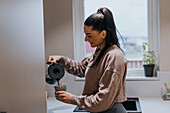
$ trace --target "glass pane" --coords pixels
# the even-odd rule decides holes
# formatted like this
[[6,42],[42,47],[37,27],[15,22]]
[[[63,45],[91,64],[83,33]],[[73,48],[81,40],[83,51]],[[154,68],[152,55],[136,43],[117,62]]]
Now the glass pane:
[[[120,40],[119,38],[121,46],[125,53],[126,58],[129,60],[142,60],[142,46],[143,42],[147,42],[148,39],[147,34],[148,29],[147,22],[147,0],[84,0],[84,8],[85,16],[84,14],[85,19],[90,15],[95,12],[96,12],[98,8],[105,7],[109,8],[112,11],[117,28],[124,40],[124,46],[120,37]],[[92,50],[90,46],[87,42],[86,47],[86,52],[88,56],[95,50],[93,48]]]

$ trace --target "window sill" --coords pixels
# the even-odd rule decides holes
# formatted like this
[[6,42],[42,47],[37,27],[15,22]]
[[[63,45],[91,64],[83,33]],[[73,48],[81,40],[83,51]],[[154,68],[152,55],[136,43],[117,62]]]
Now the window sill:
[[145,77],[145,75],[141,76],[143,75],[139,76],[130,76],[130,75],[126,77],[126,81],[159,81],[160,80],[159,75],[152,77]]
[[[136,74],[127,73],[126,80],[127,81],[159,81],[160,80],[159,71],[157,71],[157,75],[152,77],[147,77],[143,74],[145,73],[139,74],[136,73]],[[75,81],[85,81],[85,78],[83,77],[84,78],[76,77],[75,76]]]
[[[130,75],[126,77],[126,81],[159,81],[160,80],[159,76],[149,77],[145,77],[144,75],[142,76],[132,76]],[[85,78],[83,78],[75,77],[75,81],[85,81]]]
[[159,81],[160,79],[159,75],[159,71],[156,71],[156,75],[155,75],[152,77],[146,77],[144,73],[144,69],[143,68],[140,68],[136,69],[128,69],[126,79],[126,81]]

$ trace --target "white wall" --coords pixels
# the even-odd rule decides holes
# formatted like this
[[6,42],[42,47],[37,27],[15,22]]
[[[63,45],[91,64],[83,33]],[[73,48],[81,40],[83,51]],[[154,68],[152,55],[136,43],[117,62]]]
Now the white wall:
[[[48,57],[47,56],[53,54],[57,54],[67,56],[71,58],[74,58],[73,39],[73,32],[72,11],[72,4],[71,0],[57,0],[59,1],[53,0],[44,0],[46,1],[45,14],[45,21],[46,25],[45,30],[46,36],[45,34],[46,43],[46,58]],[[164,73],[165,72],[170,72],[170,52],[167,52],[168,48],[170,48],[170,38],[167,37],[170,36],[170,12],[170,6],[169,8],[170,1],[168,0],[159,0],[160,2],[160,71]],[[127,92],[128,96],[152,96],[150,95],[156,96],[160,96],[160,89],[161,91],[160,81],[127,81]],[[73,75],[67,74],[66,74],[62,80],[62,82],[66,83],[68,88],[67,87],[67,91],[71,92],[71,93],[79,95],[81,92],[83,88],[84,82],[80,81],[76,81],[73,79],[75,79]],[[47,84],[47,88],[49,92],[49,96],[53,95],[52,89],[53,90],[52,86],[48,85]],[[166,76],[170,76],[169,74],[165,74]],[[79,37],[82,38],[84,37]]]
[[8,113],[46,113],[46,101],[45,78],[45,73],[44,75],[45,67],[45,62],[44,56],[45,58],[44,47],[44,38],[43,15],[43,0],[0,0],[0,113],[2,110]]

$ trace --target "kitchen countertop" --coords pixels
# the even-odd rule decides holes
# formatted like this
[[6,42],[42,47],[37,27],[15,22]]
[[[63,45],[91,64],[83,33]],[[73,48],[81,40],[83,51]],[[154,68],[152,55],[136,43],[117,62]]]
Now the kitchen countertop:
[[[170,113],[170,101],[165,101],[161,98],[145,98],[139,97],[139,101],[141,106],[142,113]],[[47,105],[48,113],[73,113],[73,109],[74,110],[76,106],[75,105],[67,104],[60,102],[53,97],[48,97],[47,101]],[[81,112],[74,112],[77,113],[83,113]]]
[[141,107],[142,113],[170,113],[170,101],[165,101],[161,98],[139,98],[140,103]]

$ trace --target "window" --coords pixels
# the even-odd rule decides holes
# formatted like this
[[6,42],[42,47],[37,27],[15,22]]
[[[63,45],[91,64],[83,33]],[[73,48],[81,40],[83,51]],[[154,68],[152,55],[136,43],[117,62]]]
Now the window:
[[[75,51],[75,59],[80,60],[84,57],[90,55],[94,50],[94,49],[90,47],[89,43],[86,43],[84,40],[83,23],[86,18],[91,14],[97,11],[98,8],[103,7],[107,7],[112,11],[117,29],[118,29],[124,40],[124,45],[122,45],[122,42],[120,38],[120,40],[121,46],[125,53],[125,57],[127,58],[129,62],[128,65],[128,69],[137,70],[143,70],[142,65],[142,46],[143,42],[147,42],[151,45],[151,49],[153,49],[157,55],[159,51],[158,46],[158,0],[73,0],[73,13],[74,29]],[[82,45],[79,48],[78,45]],[[78,53],[76,52],[79,51]]]

